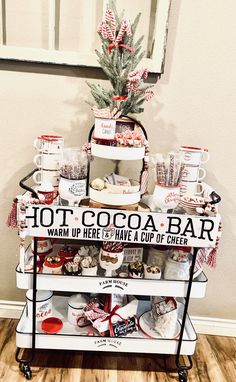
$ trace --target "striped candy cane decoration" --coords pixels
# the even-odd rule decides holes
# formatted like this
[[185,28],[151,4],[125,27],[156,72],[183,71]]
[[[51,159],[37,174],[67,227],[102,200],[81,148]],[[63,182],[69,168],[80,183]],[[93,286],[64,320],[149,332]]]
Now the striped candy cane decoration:
[[115,36],[110,27],[107,23],[106,26],[107,35],[109,40],[114,41],[115,40]]
[[[142,69],[138,69],[133,71],[129,73],[128,77],[127,88],[131,90],[137,89],[139,86],[141,82],[142,78],[146,79],[148,75],[148,72],[146,68]],[[150,91],[149,95],[147,92],[147,98],[152,97],[152,93]]]
[[121,24],[121,27],[117,36],[116,41],[117,43],[118,41],[118,43],[122,41],[124,33],[125,33],[126,29],[126,23],[125,21],[127,20],[123,20]]
[[154,92],[150,89],[146,89],[145,92],[145,100],[148,101],[154,96]]
[[139,81],[143,78],[146,79],[148,75],[148,73],[147,68],[143,68],[141,69],[137,69],[129,73],[128,78],[131,80]]
[[102,32],[102,28],[103,22],[100,22],[97,29],[97,32],[100,33]]
[[106,21],[105,23],[103,20],[101,27],[101,33],[103,38],[106,39],[108,38],[108,34]]
[[125,19],[124,21],[125,29],[127,36],[130,36],[128,37],[132,36],[132,32],[131,27],[129,20]]
[[107,9],[105,15],[105,20],[108,24],[110,21],[111,29],[112,31],[116,31],[116,21],[113,11],[111,9]]
[[145,142],[145,149],[144,166],[144,170],[142,173],[140,181],[140,187],[141,195],[143,195],[147,193],[148,185],[148,181],[149,173],[148,175],[149,161],[149,145],[147,139]]
[[147,193],[148,181],[148,170],[144,170],[141,176],[140,189],[141,195],[143,195]]

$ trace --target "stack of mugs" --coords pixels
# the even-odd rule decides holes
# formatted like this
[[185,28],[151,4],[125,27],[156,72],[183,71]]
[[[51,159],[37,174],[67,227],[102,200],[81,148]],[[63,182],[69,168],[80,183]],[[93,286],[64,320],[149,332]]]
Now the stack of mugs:
[[38,171],[35,172],[33,176],[35,183],[40,185],[47,184],[51,184],[54,188],[55,192],[57,193],[58,186],[60,179],[60,175],[59,170],[61,165],[62,155],[64,144],[64,138],[61,136],[46,135],[42,135],[34,140],[34,146],[39,153],[34,157],[33,162],[38,167]]
[[203,191],[203,187],[200,181],[204,179],[206,175],[206,170],[200,166],[205,163],[209,160],[209,155],[208,150],[196,147],[185,146],[181,146],[179,150],[180,150],[181,154],[181,162],[185,165],[180,185],[180,195],[183,196],[187,195],[190,196],[198,195],[202,195]]

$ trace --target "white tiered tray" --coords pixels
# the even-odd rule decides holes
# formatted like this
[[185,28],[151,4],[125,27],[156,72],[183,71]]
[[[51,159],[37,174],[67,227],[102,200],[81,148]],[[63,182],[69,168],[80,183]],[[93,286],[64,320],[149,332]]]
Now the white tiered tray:
[[139,202],[141,198],[140,191],[138,192],[126,194],[124,193],[120,194],[107,192],[106,189],[100,191],[96,190],[91,187],[89,189],[89,195],[91,199],[97,202],[102,203],[108,205],[117,206],[134,204]]
[[144,158],[145,152],[145,147],[118,147],[102,145],[94,143],[91,143],[91,154],[94,156],[102,158],[117,160],[139,160]]
[[[54,316],[60,318],[63,323],[63,329],[58,333],[49,335],[43,332],[41,328],[41,324],[37,322],[36,333],[36,348],[41,349],[85,350],[92,351],[136,352],[139,353],[176,354],[179,340],[162,338],[158,339],[148,339],[141,331],[135,332],[126,337],[110,337],[86,336],[86,332],[91,328],[80,329],[67,322],[67,297],[62,296],[58,297],[54,296],[53,300],[54,308]],[[25,308],[16,329],[16,346],[22,348],[31,348],[32,337],[31,333],[32,329],[32,319],[27,316],[27,311]],[[181,349],[181,354],[190,355],[194,353],[197,338],[194,329],[188,316],[187,317]]]

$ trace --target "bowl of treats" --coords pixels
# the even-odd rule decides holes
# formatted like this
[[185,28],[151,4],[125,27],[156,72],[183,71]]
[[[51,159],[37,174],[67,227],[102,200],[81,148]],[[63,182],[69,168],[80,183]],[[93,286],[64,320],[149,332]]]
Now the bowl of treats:
[[160,279],[161,277],[161,269],[156,265],[146,265],[145,263],[144,268],[144,278],[149,279]]
[[140,185],[139,181],[122,176],[113,173],[103,178],[97,178],[92,181],[90,185],[89,194],[91,199],[97,202],[112,205],[127,205],[137,203],[140,201]]

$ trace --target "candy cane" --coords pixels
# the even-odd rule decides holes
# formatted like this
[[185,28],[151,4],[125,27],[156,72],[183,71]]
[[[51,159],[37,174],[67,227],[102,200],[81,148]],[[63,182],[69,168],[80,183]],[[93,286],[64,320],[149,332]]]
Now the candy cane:
[[104,22],[103,21],[99,23],[97,30],[98,33],[101,33],[102,31],[102,26]]
[[101,33],[103,38],[106,39],[108,38],[107,26],[106,22],[102,22],[101,25]]
[[130,36],[128,37],[132,36],[132,32],[131,27],[129,20],[125,19],[124,22],[125,30],[127,34],[127,36]]
[[107,9],[105,15],[105,20],[106,22],[110,22],[111,23],[111,27],[112,31],[115,31],[116,29],[116,22],[114,14],[112,10],[111,9]]
[[117,36],[116,41],[117,43],[118,41],[118,43],[122,41],[124,33],[125,33],[126,29],[126,23],[124,19],[121,24],[121,27]]
[[147,193],[148,181],[148,170],[147,170],[143,171],[143,172],[141,176],[141,183],[140,187],[141,195],[142,195]]
[[154,92],[150,89],[146,89],[145,92],[145,100],[148,101],[154,96]]
[[114,41],[115,40],[115,36],[110,27],[107,23],[106,26],[107,35],[109,39],[109,40]]

